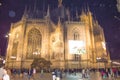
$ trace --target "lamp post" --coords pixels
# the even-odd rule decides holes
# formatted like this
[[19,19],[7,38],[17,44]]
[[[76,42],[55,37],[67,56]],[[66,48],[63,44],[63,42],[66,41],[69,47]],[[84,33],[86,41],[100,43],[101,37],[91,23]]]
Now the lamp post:
[[11,36],[11,33],[9,33],[5,35],[6,40],[7,38],[6,43],[6,47],[5,45],[6,48],[6,50],[5,54],[7,54],[7,48],[8,46],[9,36]]
[[77,54],[79,54],[79,68],[83,68],[81,66],[81,54],[84,54],[85,53],[85,49],[80,48],[80,49],[77,50]]
[[20,67],[22,72],[23,64],[23,53],[21,56],[21,66]]
[[[11,33],[7,33],[7,34],[3,36],[6,38],[6,42],[5,46],[6,48],[5,52],[5,58],[6,62],[5,66],[9,66],[9,61],[6,59],[9,57],[8,55],[6,55],[7,54],[8,46],[9,39],[11,35]],[[10,58],[11,58],[12,57],[10,57]],[[7,58],[6,58],[6,57],[7,57]]]
[[101,62],[104,63],[104,68],[106,68],[106,64],[108,61],[104,58],[98,57],[97,60],[97,62]]
[[81,50],[82,49],[78,49],[77,52],[78,56],[79,54],[79,60],[78,58],[79,64],[79,68],[81,68],[81,52],[80,54]]
[[100,63],[101,57],[97,57],[96,59],[98,64],[98,70],[100,67]]
[[17,58],[14,56],[9,57],[12,59],[12,67],[13,69],[14,60]]
[[81,68],[81,54],[79,54],[79,68]]

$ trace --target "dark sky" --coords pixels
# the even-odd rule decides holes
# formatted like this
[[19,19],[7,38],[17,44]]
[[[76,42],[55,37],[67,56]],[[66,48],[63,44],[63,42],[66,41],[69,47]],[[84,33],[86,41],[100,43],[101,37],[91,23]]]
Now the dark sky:
[[[74,11],[77,7],[79,14],[81,13],[81,9],[85,6],[85,4],[89,5],[91,11],[98,21],[101,26],[102,27],[103,27],[105,35],[106,43],[107,46],[109,51],[110,51],[111,57],[113,59],[115,59],[120,58],[120,14],[117,10],[116,4],[117,4],[116,0],[63,0],[63,3],[65,7],[70,7],[68,8]],[[36,1],[38,6],[42,9],[43,9],[43,5],[46,11],[46,5],[47,7],[49,3],[50,8],[53,9],[57,7],[58,3],[58,1],[56,0],[0,0],[0,2],[2,5],[0,7],[0,54],[3,55],[5,54],[5,52],[7,45],[7,38],[5,38],[5,36],[8,32],[9,34],[10,25],[12,22],[16,22],[20,20],[24,10],[26,4],[27,5],[33,5],[35,2]]]

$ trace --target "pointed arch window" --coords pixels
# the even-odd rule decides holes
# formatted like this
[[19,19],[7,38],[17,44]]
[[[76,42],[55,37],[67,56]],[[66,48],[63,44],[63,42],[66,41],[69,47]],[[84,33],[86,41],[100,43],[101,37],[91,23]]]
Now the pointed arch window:
[[13,40],[13,44],[11,57],[16,57],[17,55],[18,50],[19,38],[19,32],[16,32]]
[[[40,54],[41,50],[41,47],[42,43],[41,45],[42,39],[42,38],[41,34],[39,30],[35,28],[31,29],[28,33],[27,46],[27,55],[26,55],[28,59],[33,59],[34,55],[33,53],[35,52],[39,52]],[[38,56],[39,56],[39,55],[38,54]]]
[[10,55],[16,57],[17,55],[18,42],[19,41],[15,42],[14,40],[12,50],[12,55]]
[[80,33],[76,32],[74,34],[74,40],[79,40],[79,34]]

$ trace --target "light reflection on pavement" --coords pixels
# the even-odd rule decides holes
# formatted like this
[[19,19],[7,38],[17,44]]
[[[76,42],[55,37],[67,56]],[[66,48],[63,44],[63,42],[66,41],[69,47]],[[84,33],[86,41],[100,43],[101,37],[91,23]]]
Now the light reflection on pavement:
[[[120,80],[120,76],[118,79],[110,79],[112,78],[108,79],[110,78],[102,79],[100,73],[98,72],[94,72],[96,73],[91,72],[90,75],[90,77],[86,78],[82,78],[82,77],[81,73],[76,73],[76,75],[74,74],[63,74],[63,78],[60,80]],[[21,77],[17,75],[16,76],[11,78],[11,80],[48,80],[52,80],[52,74],[50,73],[44,73],[41,77],[40,73],[37,73],[35,76],[30,79],[28,79],[28,76],[26,75],[24,75]]]

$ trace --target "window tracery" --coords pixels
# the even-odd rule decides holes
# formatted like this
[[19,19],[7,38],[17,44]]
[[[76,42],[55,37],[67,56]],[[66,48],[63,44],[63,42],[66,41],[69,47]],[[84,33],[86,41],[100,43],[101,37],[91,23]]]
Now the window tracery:
[[74,40],[79,40],[79,34],[80,33],[76,32],[74,34]]
[[28,37],[27,46],[27,58],[31,59],[35,56],[34,55],[33,53],[37,51],[40,53],[41,51],[41,45],[42,37],[40,31],[35,28],[31,29],[28,33]]
[[12,55],[10,55],[16,57],[17,55],[18,42],[13,42],[12,53]]

